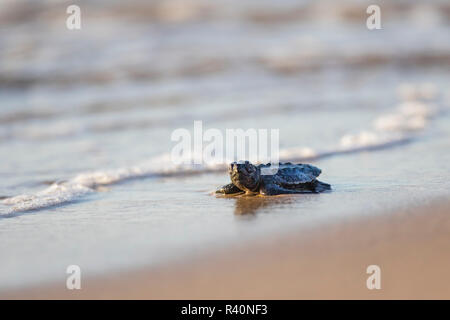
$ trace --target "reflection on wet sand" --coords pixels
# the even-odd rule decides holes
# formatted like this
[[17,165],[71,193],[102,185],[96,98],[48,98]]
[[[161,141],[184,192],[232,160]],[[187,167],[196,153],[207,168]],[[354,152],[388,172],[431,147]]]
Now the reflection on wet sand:
[[248,196],[244,195],[234,197],[235,202],[235,206],[234,215],[255,215],[258,211],[262,211],[265,209],[279,207],[277,208],[283,207],[290,206],[294,203],[300,201],[301,196],[283,195],[267,197],[265,196]]

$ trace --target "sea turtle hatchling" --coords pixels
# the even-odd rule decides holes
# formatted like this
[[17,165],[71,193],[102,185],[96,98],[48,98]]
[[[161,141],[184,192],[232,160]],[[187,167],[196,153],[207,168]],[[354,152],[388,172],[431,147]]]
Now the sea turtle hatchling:
[[265,168],[270,169],[272,164],[254,165],[247,161],[243,162],[233,162],[228,167],[231,183],[219,188],[215,193],[224,194],[237,194],[241,193],[269,195],[308,193],[317,193],[331,190],[331,186],[316,179],[322,171],[318,168],[308,164],[293,164],[289,162],[279,164],[278,169],[275,174],[267,175],[261,174],[261,169]]

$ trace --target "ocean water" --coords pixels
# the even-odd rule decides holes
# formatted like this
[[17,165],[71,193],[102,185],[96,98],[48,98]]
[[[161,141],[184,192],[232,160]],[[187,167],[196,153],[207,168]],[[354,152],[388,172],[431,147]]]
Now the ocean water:
[[[4,1],[0,14],[0,291],[54,281],[65,283],[67,265],[80,265],[83,277],[201,258],[201,254],[223,246],[238,245],[269,235],[389,212],[395,209],[420,205],[450,196],[450,85],[450,4],[445,1],[411,1],[381,2],[382,30],[367,30],[366,23],[368,1],[244,1],[188,1],[80,1],[82,30],[70,31],[65,28],[65,1]],[[333,191],[325,194],[266,197],[217,197],[211,192],[229,180],[223,165],[174,165],[169,154],[176,143],[169,138],[177,127],[192,130],[195,120],[201,120],[205,129],[279,129],[281,160],[313,163],[322,169],[321,180],[332,184]]]

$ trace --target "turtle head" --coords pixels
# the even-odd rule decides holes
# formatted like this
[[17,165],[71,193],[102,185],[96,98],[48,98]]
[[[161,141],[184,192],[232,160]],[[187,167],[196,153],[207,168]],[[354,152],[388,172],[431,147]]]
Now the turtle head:
[[228,169],[231,181],[235,185],[240,189],[244,191],[248,191],[253,192],[257,191],[260,181],[260,169],[247,161],[243,162],[234,162],[229,165]]

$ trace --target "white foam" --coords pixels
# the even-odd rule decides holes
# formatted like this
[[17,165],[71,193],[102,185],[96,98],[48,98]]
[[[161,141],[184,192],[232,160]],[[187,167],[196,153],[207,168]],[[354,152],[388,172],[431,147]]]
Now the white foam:
[[400,140],[404,137],[400,135],[395,137],[387,134],[381,134],[375,131],[363,131],[356,134],[347,134],[342,137],[340,141],[340,145],[343,150],[350,150],[354,148],[371,147],[385,144]]
[[437,97],[437,88],[431,84],[423,84],[419,86],[409,85],[401,85],[398,90],[400,94],[405,100],[396,106],[393,111],[382,115],[375,119],[372,130],[364,130],[358,133],[344,135],[341,139],[340,146],[345,149],[372,147],[394,144],[402,141],[410,140],[415,132],[425,129],[432,117],[436,115],[439,110],[434,104],[424,101]]
[[405,131],[412,131],[421,130],[425,128],[430,117],[434,115],[436,111],[434,106],[432,105],[416,101],[411,101],[400,104],[396,109],[395,112],[381,116],[375,120],[374,125],[377,130],[382,131],[396,131],[400,132]]
[[0,215],[6,215],[26,211],[35,210],[70,202],[95,191],[97,187],[109,185],[131,179],[137,178],[178,174],[185,174],[195,172],[204,172],[208,170],[222,170],[227,166],[218,164],[206,165],[180,164],[178,165],[172,162],[168,153],[151,159],[141,164],[134,166],[108,170],[104,170],[82,173],[67,181],[53,184],[45,190],[32,194],[25,194],[5,199],[1,202],[5,205],[12,206],[5,212],[0,212]]
[[24,194],[3,200],[3,204],[9,205],[13,206],[3,214],[8,214],[44,208],[68,202],[72,201],[94,191],[93,190],[82,185],[70,183],[58,184],[55,183],[46,189],[35,194],[29,195]]

